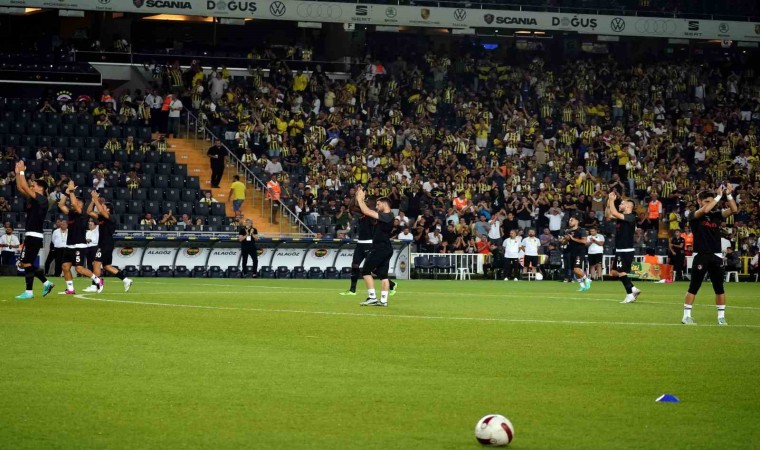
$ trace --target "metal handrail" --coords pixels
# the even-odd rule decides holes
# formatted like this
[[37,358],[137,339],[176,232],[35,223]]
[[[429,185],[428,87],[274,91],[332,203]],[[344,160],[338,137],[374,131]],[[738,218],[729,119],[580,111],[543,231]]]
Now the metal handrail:
[[[255,175],[237,156],[236,154],[229,149],[222,139],[217,136],[207,127],[200,127],[198,117],[191,112],[187,110],[186,121],[186,130],[188,134],[188,138],[197,139],[200,132],[204,141],[209,137],[213,139],[217,139],[222,143],[222,147],[227,151],[227,162],[232,161],[237,174],[241,172],[245,173],[246,177],[246,181],[250,179],[254,184],[254,189],[258,189],[262,193],[266,192],[266,183]],[[297,226],[300,232],[310,237],[317,235],[304,222],[300,220],[295,212],[280,202],[279,207],[279,214],[281,219],[287,219],[289,224]],[[274,215],[274,209],[270,201],[269,210],[269,224],[273,223]],[[261,195],[261,202],[262,210],[264,210],[266,202],[265,195]],[[289,232],[283,233],[282,228],[283,222],[279,221],[281,235],[294,234]],[[195,129],[192,137],[190,136],[191,130],[191,120],[195,125]],[[225,171],[228,183],[231,178],[230,171]],[[254,204],[255,200],[252,196],[250,204]]]

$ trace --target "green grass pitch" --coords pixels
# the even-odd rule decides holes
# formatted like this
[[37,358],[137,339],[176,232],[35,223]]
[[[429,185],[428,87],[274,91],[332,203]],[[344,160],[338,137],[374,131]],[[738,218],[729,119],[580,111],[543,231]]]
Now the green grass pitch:
[[[516,428],[513,449],[592,449],[757,448],[760,437],[760,283],[727,284],[729,327],[717,327],[711,287],[706,284],[692,313],[699,326],[680,325],[685,284],[638,283],[644,293],[635,304],[622,305],[623,287],[617,282],[596,282],[588,293],[577,293],[576,283],[481,281],[402,281],[390,308],[359,307],[364,289],[355,297],[338,296],[348,281],[175,279],[136,279],[131,291],[125,294],[119,281],[109,277],[105,293],[66,297],[54,293],[43,299],[37,282],[34,300],[23,302],[12,299],[23,289],[23,278],[1,278],[0,287],[0,449],[76,448],[173,449],[478,449],[473,426],[487,412],[509,416]],[[656,397],[669,392],[682,400],[677,404],[655,403]],[[80,292],[88,283],[76,280]]]

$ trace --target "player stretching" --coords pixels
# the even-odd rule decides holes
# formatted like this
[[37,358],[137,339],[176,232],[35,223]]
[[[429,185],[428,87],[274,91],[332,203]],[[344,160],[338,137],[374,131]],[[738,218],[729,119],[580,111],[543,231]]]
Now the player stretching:
[[585,231],[579,227],[579,221],[577,217],[573,216],[568,219],[568,227],[565,235],[562,241],[567,244],[570,259],[576,279],[580,285],[578,292],[583,292],[589,290],[591,286],[591,280],[586,275],[583,269],[586,257],[587,249],[587,239]]
[[615,256],[613,260],[613,264],[610,270],[610,276],[619,278],[626,290],[626,298],[620,303],[632,303],[637,299],[641,291],[633,285],[631,279],[627,276],[630,271],[634,255],[634,238],[636,222],[636,216],[633,212],[634,204],[632,200],[621,200],[619,211],[615,205],[615,201],[618,197],[616,192],[612,191],[609,195],[606,212],[607,219],[616,219],[615,250]]
[[[697,201],[700,208],[694,213],[689,222],[694,235],[694,250],[695,254],[692,264],[692,271],[690,284],[685,298],[684,311],[682,324],[696,325],[691,316],[692,306],[706,274],[709,274],[715,295],[715,299],[718,312],[718,325],[726,325],[725,312],[726,298],[723,283],[723,258],[721,246],[720,225],[722,221],[737,212],[737,206],[732,195],[733,185],[720,186],[717,191],[717,197],[713,192],[705,191],[698,193]],[[713,211],[720,201],[724,192],[727,194],[729,208],[722,211]]]
[[[357,282],[360,277],[361,269],[361,265],[369,253],[372,247],[372,238],[374,230],[374,219],[362,214],[358,221],[358,236],[357,245],[354,251],[351,266],[351,282],[350,289],[340,294],[346,296],[355,296],[356,292]],[[389,280],[390,286],[389,296],[395,295],[396,284],[393,280]],[[352,200],[349,209],[352,212],[361,212]],[[367,201],[368,207],[375,208],[375,202],[371,199]]]
[[[377,220],[372,241],[372,247],[365,260],[362,269],[362,274],[368,290],[368,299],[360,304],[364,306],[388,306],[388,293],[390,285],[388,275],[390,260],[393,254],[390,238],[394,217],[391,211],[389,198],[381,197],[376,200],[376,211],[369,208],[365,202],[365,192],[360,185],[357,189],[356,198],[357,203],[364,215]],[[381,281],[381,296],[378,301],[374,287],[373,272]]]
[[94,281],[98,287],[98,292],[102,291],[104,284],[103,280],[94,274],[83,265],[83,250],[86,246],[87,217],[83,212],[83,202],[76,197],[76,187],[72,179],[70,180],[66,189],[66,193],[70,202],[68,206],[66,204],[67,196],[62,196],[58,204],[59,210],[63,213],[68,215],[68,232],[66,244],[64,251],[62,268],[66,285],[66,290],[58,294],[64,294],[75,295],[73,280],[71,269],[72,263],[78,274],[86,276]]
[[43,269],[33,266],[34,261],[43,245],[43,224],[48,211],[47,186],[45,182],[41,180],[32,182],[32,186],[28,185],[25,175],[25,165],[24,161],[18,161],[15,166],[16,182],[17,191],[27,198],[25,208],[27,214],[25,228],[24,246],[20,256],[20,266],[24,269],[26,286],[25,292],[15,297],[19,300],[33,299],[33,284],[35,276],[43,283],[42,297],[47,296],[55,285],[45,277]]
[[[132,280],[124,276],[122,272],[112,266],[112,259],[114,247],[113,236],[115,232],[115,224],[111,215],[112,205],[106,202],[100,202],[99,194],[93,190],[91,194],[92,198],[87,210],[88,215],[98,221],[99,238],[97,250],[93,264],[93,271],[96,276],[100,277],[103,269],[123,281],[125,292],[129,291],[132,284]],[[84,292],[102,292],[103,288],[102,283],[99,287],[93,280],[93,285],[84,290]]]

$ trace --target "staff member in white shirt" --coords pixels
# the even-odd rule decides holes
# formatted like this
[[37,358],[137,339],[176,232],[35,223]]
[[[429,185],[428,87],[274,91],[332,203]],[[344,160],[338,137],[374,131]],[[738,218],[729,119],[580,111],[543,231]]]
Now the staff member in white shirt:
[[589,228],[589,235],[586,237],[589,244],[588,249],[587,256],[589,264],[589,275],[592,280],[598,280],[603,278],[603,270],[602,266],[604,249],[605,236],[601,235],[595,227]]
[[509,238],[505,239],[503,245],[505,252],[505,257],[504,270],[506,276],[504,280],[514,279],[514,281],[519,281],[519,276],[521,268],[519,262],[521,242],[521,238],[517,236],[516,230],[509,230]]
[[9,275],[12,273],[12,267],[15,263],[15,257],[16,253],[20,247],[20,242],[18,237],[14,233],[13,227],[9,224],[5,229],[5,233],[0,240],[0,264],[3,266],[10,266],[11,269],[3,269],[7,270]]
[[176,95],[174,95],[169,105],[168,122],[168,126],[167,135],[171,134],[173,138],[180,138],[179,132],[180,118],[181,112],[183,109],[183,105],[181,101]]
[[[86,265],[88,269],[92,270],[93,263],[96,255],[99,241],[99,231],[98,226],[94,219],[88,219],[88,229],[86,232],[86,247],[85,251],[86,259]],[[87,292],[94,292],[88,290],[89,288],[84,290]],[[95,292],[97,292],[97,286],[95,286]]]
[[535,230],[531,228],[528,232],[528,237],[522,240],[521,247],[524,253],[524,267],[528,268],[528,272],[535,273],[539,267],[539,262],[538,249],[540,246],[540,240],[535,235]]
[[60,219],[56,221],[57,228],[52,232],[51,248],[48,254],[44,265],[45,273],[49,275],[50,274],[50,267],[53,262],[55,263],[53,275],[58,276],[61,274],[62,268],[62,261],[63,251],[66,247],[68,232],[68,225],[66,221]]

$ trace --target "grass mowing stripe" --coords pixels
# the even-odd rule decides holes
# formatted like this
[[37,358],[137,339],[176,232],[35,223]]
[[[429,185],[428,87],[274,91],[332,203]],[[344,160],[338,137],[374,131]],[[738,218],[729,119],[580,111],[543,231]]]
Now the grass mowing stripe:
[[[396,294],[404,297],[411,294],[420,295],[444,295],[461,297],[516,298],[525,298],[525,294],[512,294],[508,293],[498,294],[482,294],[460,293],[429,291],[400,291]],[[322,288],[294,288],[271,286],[255,286],[255,288],[273,289],[282,290],[288,289],[287,291],[277,292],[271,292],[267,295],[285,295],[310,293],[318,293],[327,291],[338,292],[334,289]],[[588,296],[541,296],[541,299],[556,300],[590,301],[614,303],[620,303],[618,300],[598,297],[593,297],[593,293]],[[173,292],[173,294],[188,295],[230,294],[241,295],[246,292],[234,291],[214,291],[210,292],[206,291],[194,291],[190,292]],[[663,302],[645,301],[637,300],[635,304],[660,305],[680,305],[680,303],[670,302]],[[760,307],[727,305],[726,309],[736,309],[752,311],[760,311]],[[706,307],[714,307],[714,305],[707,303],[696,303],[692,306],[699,308]],[[240,287],[235,285],[224,285],[220,284],[216,285],[203,284],[204,286],[227,287]],[[156,293],[146,292],[139,295],[165,295],[165,293]],[[131,295],[128,293],[120,293],[110,293],[107,295]]]
[[[551,324],[586,325],[647,326],[684,327],[678,323],[619,322],[609,321],[584,321],[529,319],[516,319],[494,318],[431,316],[400,314],[376,314],[301,310],[258,308],[248,308],[200,305],[193,305],[155,302],[146,302],[97,298],[89,298],[83,294],[73,296],[81,300],[114,303],[196,309],[262,312],[288,314],[302,314],[332,316],[363,317],[383,317],[413,319],[432,320],[473,321],[508,323]],[[760,329],[760,325],[734,325],[733,328],[756,328]],[[704,327],[718,327],[718,325],[700,325]]]

